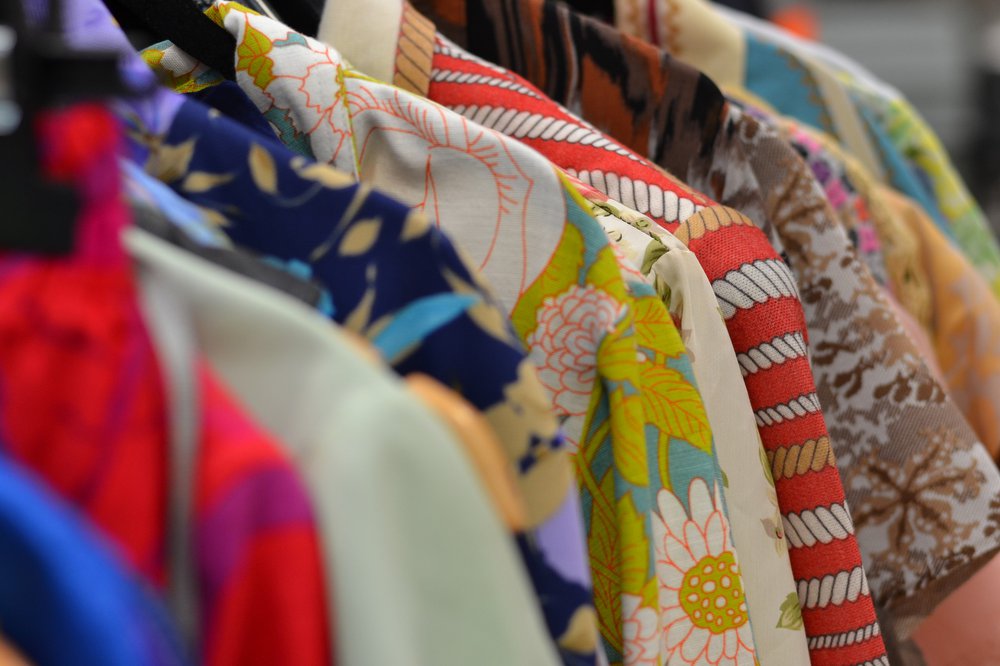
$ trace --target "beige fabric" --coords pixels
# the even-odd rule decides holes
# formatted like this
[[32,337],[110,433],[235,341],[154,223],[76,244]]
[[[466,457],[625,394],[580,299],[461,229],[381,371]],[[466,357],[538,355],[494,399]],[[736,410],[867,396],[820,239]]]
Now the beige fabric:
[[[357,70],[381,81],[392,81],[395,69],[397,41],[386,39],[386,35],[397,35],[403,11],[404,0],[331,0],[325,3],[317,38],[328,44],[336,44],[341,53],[351,53],[351,63]],[[365,16],[364,20],[358,20],[358,14]]]

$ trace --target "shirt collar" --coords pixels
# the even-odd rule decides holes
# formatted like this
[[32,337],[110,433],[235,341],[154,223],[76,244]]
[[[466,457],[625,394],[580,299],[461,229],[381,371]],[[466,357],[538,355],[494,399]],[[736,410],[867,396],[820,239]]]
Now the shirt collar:
[[405,0],[327,0],[324,7],[317,38],[336,49],[359,71],[373,78],[387,82],[393,82],[401,40],[404,14]]
[[628,33],[665,48],[677,57],[707,74],[721,86],[739,86],[743,84],[746,58],[746,45],[743,31],[720,14],[705,0],[614,0],[617,26]]

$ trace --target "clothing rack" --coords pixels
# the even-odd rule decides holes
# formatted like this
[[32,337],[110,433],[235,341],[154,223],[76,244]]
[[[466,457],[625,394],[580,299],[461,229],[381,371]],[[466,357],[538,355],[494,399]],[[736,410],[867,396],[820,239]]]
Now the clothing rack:
[[580,666],[932,666],[1000,663],[988,626],[1000,597],[1000,243],[933,132],[899,91],[844,54],[706,0],[420,0],[219,0],[27,0],[0,4],[0,197],[9,207],[0,239],[0,666],[289,665]]

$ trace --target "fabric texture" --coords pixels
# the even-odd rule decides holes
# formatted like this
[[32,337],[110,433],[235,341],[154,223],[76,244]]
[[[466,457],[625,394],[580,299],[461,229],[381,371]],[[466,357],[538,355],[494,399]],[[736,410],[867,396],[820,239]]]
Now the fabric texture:
[[334,608],[339,664],[405,663],[552,666],[559,662],[516,548],[475,477],[473,466],[448,430],[387,371],[370,362],[327,321],[302,304],[213,265],[138,230],[127,236],[132,255],[175,291],[189,309],[198,331],[198,341],[211,363],[272,432],[277,433],[302,470],[316,501]]
[[[748,118],[746,129],[757,148],[753,158],[761,164],[762,184],[775,200],[782,202],[774,226],[784,239],[803,298],[813,348],[812,363],[817,382],[817,397],[831,420],[831,440],[846,443],[838,449],[838,462],[852,511],[874,598],[895,615],[895,629],[902,638],[949,592],[971,575],[1000,545],[991,527],[999,517],[992,506],[1000,493],[1000,476],[982,445],[944,389],[936,381],[856,254],[808,167],[775,129]],[[928,523],[921,517],[929,508],[942,519]],[[799,531],[804,546],[815,535]],[[822,597],[809,594],[805,604]]]
[[624,204],[665,223],[681,222],[705,206],[714,204],[707,197],[691,191],[689,187],[554,102],[518,75],[493,65],[468,53],[438,33],[409,5],[405,3],[404,17],[411,20],[400,25],[399,44],[407,44],[418,30],[412,26],[423,20],[423,29],[433,38],[433,49],[420,54],[407,53],[407,58],[422,58],[428,74],[425,85],[412,82],[403,57],[397,58],[398,67],[393,73],[393,83],[446,106],[479,124],[494,129],[535,149],[584,183],[607,195],[621,199]]
[[328,315],[332,310],[332,301],[328,292],[311,277],[311,270],[307,265],[291,264],[286,267],[277,265],[274,261],[268,262],[255,256],[247,251],[236,248],[220,248],[203,245],[192,238],[180,227],[174,224],[160,209],[143,206],[132,206],[132,214],[135,225],[175,245],[235,272],[255,280],[260,283],[278,289]]
[[855,105],[865,110],[898,151],[904,156],[933,194],[937,207],[950,224],[962,250],[996,291],[997,243],[981,210],[960,178],[937,137],[920,115],[899,92],[844,55],[821,44],[805,40],[746,16],[719,10],[730,20],[761,41],[781,47],[806,61],[813,59],[836,72]]
[[680,329],[716,439],[719,461],[725,476],[724,494],[730,511],[734,541],[743,567],[749,615],[752,620],[760,661],[772,664],[801,664],[809,662],[807,645],[771,468],[763,449],[750,401],[740,373],[740,367],[710,284],[696,257],[679,240],[644,216],[608,199],[601,204],[616,213],[598,217],[613,243],[634,270],[649,277]]
[[[955,173],[935,136],[906,102],[851,88],[820,62],[753,33],[745,33],[732,24],[725,34],[721,25],[728,22],[703,0],[673,0],[660,6],[647,0],[616,0],[616,24],[625,31],[662,46],[699,67],[722,85],[745,88],[767,100],[780,111],[837,137],[874,175],[885,179],[927,211],[946,234],[954,238],[997,293],[1000,264],[1000,246],[983,214]],[[743,70],[737,78],[731,78],[732,67],[716,67],[724,52],[740,54]],[[724,45],[723,35],[736,44]]]
[[[72,109],[48,118],[39,140],[49,176],[75,184],[81,201],[76,250],[71,256],[41,259],[12,255],[3,257],[0,375],[6,388],[0,416],[9,454],[44,478],[56,492],[88,517],[119,548],[125,560],[155,586],[166,585],[168,454],[163,384],[138,306],[136,288],[118,236],[128,220],[120,190],[117,162],[118,134],[113,118],[101,108]],[[249,422],[209,373],[198,375],[203,417],[198,430],[200,445],[188,528],[194,535],[197,592],[203,631],[195,647],[205,664],[244,664],[250,655],[268,659],[289,658],[308,664],[331,664],[330,638],[321,590],[323,579],[310,502],[295,473],[272,440]],[[260,594],[272,600],[266,607],[253,602]],[[292,622],[275,622],[273,616],[296,619]],[[263,505],[270,509],[262,513],[253,509]]]
[[0,621],[7,641],[34,664],[97,666],[138,666],[148,664],[175,666],[188,663],[180,642],[159,602],[79,515],[48,490],[42,482],[6,458],[0,459],[0,573]]
[[[751,151],[750,158],[755,167],[759,179],[767,179],[761,181],[765,191],[768,192],[774,202],[780,202],[781,198],[775,195],[776,192],[784,192],[788,190],[781,187],[781,183],[777,180],[780,169],[776,168],[776,164],[775,160],[776,156],[773,152],[766,154],[759,150]],[[744,132],[746,141],[752,145],[757,142],[758,130],[752,126],[752,124],[745,121],[740,121],[743,125],[742,131]],[[982,502],[984,498],[988,498],[990,491],[980,494],[977,486],[976,486],[975,492]],[[884,603],[888,603],[888,598],[891,596],[880,590],[879,598]],[[915,579],[911,579],[909,583],[902,583],[902,589],[911,589],[915,584]],[[780,140],[775,140],[774,147],[782,145],[782,150],[789,150]],[[780,235],[787,245],[790,235],[787,232]],[[961,497],[963,489],[957,489],[954,496]],[[883,546],[875,546],[880,552],[887,553]],[[857,511],[859,507],[858,502],[854,501],[852,505]],[[980,542],[978,547],[989,549],[987,545]],[[815,326],[815,316],[811,316],[811,325]],[[848,453],[845,463],[851,461],[851,454]],[[838,419],[835,424],[840,428],[842,419]],[[845,472],[850,465],[845,464],[841,467]],[[933,561],[934,555],[930,555],[927,562]],[[779,208],[774,207],[773,210],[779,213],[781,212]],[[976,449],[973,446],[970,450],[975,454]],[[817,377],[820,381],[822,390],[822,377]],[[731,109],[730,114],[736,114],[736,111]],[[865,550],[871,555],[872,550],[868,549]],[[974,475],[969,478],[970,482],[976,476]],[[958,427],[959,424],[953,423],[953,427]],[[929,553],[933,552],[933,545],[930,551],[925,551]],[[821,393],[820,397],[822,400],[825,396]],[[845,441],[854,441],[854,437]],[[801,241],[797,244],[801,247]],[[811,336],[815,339],[815,333]],[[970,434],[966,430],[965,435]],[[989,472],[985,478],[989,478]],[[973,511],[981,510],[981,507]],[[887,571],[892,569],[886,567]],[[791,254],[791,247],[788,252]],[[839,413],[835,411],[831,414]],[[870,400],[867,404],[871,404]],[[975,559],[974,555],[971,559]],[[804,602],[808,605],[808,601]]]
[[[844,520],[843,539],[815,540],[810,547],[792,548],[790,556],[800,595],[825,580],[852,582],[850,603],[806,605],[802,611],[813,664],[852,664],[879,659],[883,649],[858,550],[844,502],[845,495],[816,393],[808,356],[809,340],[794,277],[766,238],[747,218],[729,209],[706,209],[672,231],[695,253],[712,285],[743,370],[744,380],[774,475],[781,513],[789,521],[803,521],[802,516],[837,515]],[[769,217],[759,183],[741,177],[726,185],[727,162],[745,165],[740,173],[753,173],[748,139],[737,132],[736,119],[718,89],[691,69],[676,69],[670,58],[607,27],[553,6],[522,2],[502,4],[521,7],[519,14],[491,12],[491,23],[481,26],[493,39],[477,38],[474,43],[500,42],[502,64],[533,63],[529,71],[545,77],[546,91],[578,99],[585,117],[609,132],[614,127],[617,138],[632,136],[631,124],[640,129],[636,137],[657,136],[657,161],[687,175],[711,173],[714,195],[753,190],[761,199],[759,210]],[[538,42],[542,20],[561,21],[558,29],[545,31],[563,38],[562,48],[550,48]],[[833,638],[853,627],[863,639],[848,646],[837,645]],[[592,81],[612,80],[616,85],[599,87],[601,94],[583,94],[581,86]],[[675,90],[661,107],[647,91]],[[726,156],[711,167],[702,157],[711,155]],[[718,115],[714,121],[702,111],[714,107]],[[576,83],[571,87],[559,87],[566,79]],[[555,75],[565,67],[572,75]],[[632,147],[641,151],[650,147],[639,144]],[[519,50],[526,43],[533,51]]]
[[[434,32],[433,25],[403,2],[394,82],[440,102],[476,121],[496,128],[558,160],[554,150],[579,168],[566,168],[569,173],[590,182],[646,200],[655,214],[666,220],[682,219],[693,213],[703,201],[658,170],[564,111],[517,77],[472,57]],[[660,300],[644,285],[625,279],[631,291],[639,349],[648,361],[639,366],[640,394],[646,406],[646,459],[622,475],[628,483],[616,492],[620,514],[623,496],[632,503],[643,522],[653,516],[652,533],[657,534],[656,509],[684,518],[685,501],[695,502],[695,493],[686,498],[685,486],[705,478],[710,497],[715,482],[714,461],[682,443],[711,454],[707,423],[680,340]],[[617,634],[617,598],[622,588],[626,632],[639,617],[644,628],[653,622],[671,622],[678,602],[661,594],[662,618],[655,617],[655,605],[648,602],[650,580],[607,578],[608,566],[595,567],[595,585],[601,625],[612,661],[654,658],[656,645],[639,646]],[[724,650],[723,637],[734,642],[736,664],[753,658],[753,642],[743,606],[739,621],[718,636],[695,630],[688,641],[664,647],[668,651],[716,654]],[[591,557],[607,557],[608,547],[602,534],[612,527],[593,524],[614,502],[605,490],[606,509],[597,506],[590,514]],[[653,557],[673,562],[680,542],[666,541],[651,548],[647,558],[631,562],[632,549],[624,551],[622,566],[628,569],[652,562]],[[609,472],[600,458],[585,450],[586,466],[580,464],[584,487],[600,484]],[[669,572],[655,569],[662,589],[678,585]],[[335,24],[329,34],[335,39],[350,26]],[[434,51],[414,48],[432,36]],[[656,472],[654,461],[670,470],[684,470],[681,474]],[[372,55],[370,51],[345,54],[353,61]],[[722,510],[714,501],[707,508],[711,515]],[[706,515],[692,504],[689,510],[692,516]],[[705,505],[706,493],[697,493],[697,501]],[[684,572],[695,562],[674,566]],[[726,540],[726,530],[711,538]],[[417,76],[420,69],[426,67],[427,77]]]
[[[776,119],[780,124],[782,133],[805,159],[805,155],[813,155],[818,167],[810,165],[814,175],[821,184],[830,178],[826,175],[827,164],[831,172],[842,173],[845,191],[855,191],[860,198],[857,209],[860,215],[867,211],[870,223],[863,233],[848,235],[862,260],[869,254],[872,243],[871,232],[875,234],[887,281],[882,282],[911,316],[929,333],[931,328],[932,306],[932,289],[927,269],[921,255],[919,239],[913,235],[886,197],[886,186],[879,183],[859,162],[840,147],[832,138],[789,119]],[[836,210],[838,200],[842,207],[845,200],[837,190],[824,186],[828,200]],[[847,229],[851,223],[842,214],[837,215]],[[876,277],[870,261],[865,262]]]
[[[681,533],[682,526],[692,522],[707,525],[703,506],[720,509],[706,503],[702,486],[711,487],[698,477],[697,456],[678,442],[673,440],[667,448],[658,452],[659,465],[666,465],[676,489],[690,475],[690,521],[679,522],[688,515],[677,501],[676,493],[659,492],[659,520],[654,520],[654,543],[660,600],[659,609],[642,602],[631,617],[625,617],[624,663],[650,663],[705,659],[719,663],[740,663],[754,656],[760,631],[753,627],[754,608],[745,576],[725,605],[726,615],[707,616],[699,606],[719,604],[719,597],[712,598],[714,582],[707,587],[692,583],[700,573],[726,563],[756,562],[757,552],[748,541],[737,541],[741,536],[725,520],[721,531],[706,527],[708,552],[701,556],[701,543]],[[671,425],[680,417],[690,420],[687,426],[665,430],[650,415],[663,409],[650,399],[647,411],[647,429],[654,428],[654,446],[682,431],[689,442],[696,443],[698,430],[707,436],[710,419],[700,395],[677,389],[678,378],[693,385],[695,380],[689,349],[672,323],[663,326],[664,318],[670,316],[661,296],[617,242],[615,245],[619,267],[639,310],[647,314],[637,318],[638,335],[649,362],[644,364],[642,394],[668,393],[675,406],[683,402],[684,410],[676,409]],[[641,216],[582,184],[595,216],[614,243],[614,230],[626,225],[625,217]],[[714,486],[724,492],[731,512],[735,508],[728,492],[730,482],[721,466]],[[668,361],[668,372],[660,371],[655,360],[665,357]],[[624,594],[623,605],[633,605],[632,595]],[[763,624],[766,631],[774,616],[769,614]],[[623,558],[621,566],[632,567],[631,558]],[[786,574],[791,590],[790,571],[786,558]],[[721,464],[725,453],[715,447]],[[730,447],[730,441],[719,442],[720,446]],[[730,565],[732,574],[743,571]],[[722,502],[717,494],[714,504]],[[677,473],[678,465],[686,471]],[[745,602],[737,601],[745,594]]]
[[886,198],[915,239],[919,240],[923,263],[927,267],[934,296],[931,332],[935,350],[949,393],[994,458],[1000,457],[1000,364],[1000,306],[991,295],[989,287],[964,256],[949,243],[916,204],[893,192],[886,192]]
[[864,262],[872,276],[882,286],[891,284],[881,241],[867,200],[847,172],[846,165],[834,155],[818,140],[801,128],[782,124],[783,135],[809,167],[813,176],[824,191],[827,201],[836,213],[837,220],[845,230],[860,259]]
[[921,179],[930,183],[937,205],[948,222],[962,252],[986,279],[994,293],[1000,294],[1000,246],[988,220],[962,180],[936,135],[914,108],[905,99],[888,99],[855,86],[851,88],[855,101],[866,111],[870,108],[876,122],[883,128],[898,151],[905,155]]

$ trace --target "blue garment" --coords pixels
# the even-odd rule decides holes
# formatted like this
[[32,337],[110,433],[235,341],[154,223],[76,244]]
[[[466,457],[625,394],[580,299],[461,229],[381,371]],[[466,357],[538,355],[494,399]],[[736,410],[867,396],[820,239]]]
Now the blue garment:
[[187,663],[175,634],[160,606],[142,586],[138,578],[128,575],[121,562],[83,520],[34,477],[8,459],[0,456],[0,632],[35,666],[171,666]]
[[[746,89],[770,104],[780,113],[837,137],[836,127],[824,103],[819,84],[806,65],[797,56],[777,45],[764,41],[756,35],[745,33],[747,47],[745,81]],[[892,186],[918,203],[934,220],[943,233],[954,238],[954,232],[938,206],[931,190],[922,181],[914,167],[891,141],[875,115],[861,105],[856,105],[860,118],[878,152],[880,159]]]

